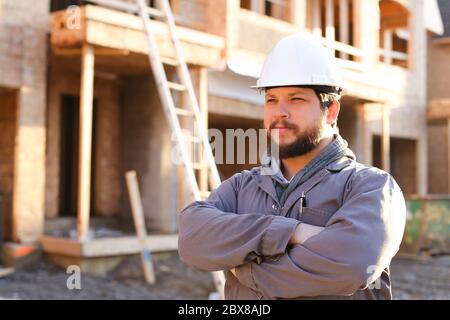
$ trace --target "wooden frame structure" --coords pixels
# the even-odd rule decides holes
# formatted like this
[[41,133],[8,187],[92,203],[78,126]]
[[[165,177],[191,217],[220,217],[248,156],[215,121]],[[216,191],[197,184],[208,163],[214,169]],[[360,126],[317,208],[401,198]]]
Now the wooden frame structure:
[[[71,239],[47,236],[40,237],[40,241],[45,252],[87,258],[140,253],[140,246],[137,237],[128,237],[89,239],[90,210],[90,200],[91,158],[94,80],[96,56],[116,56],[133,54],[146,55],[148,51],[141,19],[135,16],[94,5],[85,5],[80,8],[79,24],[78,28],[71,28],[69,22],[69,16],[72,12],[61,11],[53,13],[51,41],[53,53],[63,55],[81,55],[80,109],[79,120],[80,125],[79,140],[79,156],[78,160],[79,174],[77,213],[77,239]],[[207,81],[205,68],[217,65],[221,58],[225,45],[223,38],[210,34],[182,27],[176,28],[188,63],[200,66],[199,81],[200,95],[200,106],[203,111],[207,108]],[[146,246],[152,252],[172,250],[177,250],[177,235],[147,235]],[[165,60],[173,59],[174,53],[170,47],[164,45],[164,41],[169,35],[167,28],[162,22],[152,20],[150,23],[156,35],[156,40],[161,50],[161,57]],[[207,174],[201,170],[202,186],[207,185]],[[110,38],[111,33],[116,36]]]

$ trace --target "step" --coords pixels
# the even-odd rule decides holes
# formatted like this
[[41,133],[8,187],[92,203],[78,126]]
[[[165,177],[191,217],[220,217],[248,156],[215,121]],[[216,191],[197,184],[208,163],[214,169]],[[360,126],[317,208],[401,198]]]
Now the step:
[[200,143],[202,142],[201,138],[191,135],[187,134],[183,134],[183,136],[185,140],[185,141],[190,142],[196,143]]
[[173,82],[167,81],[167,84],[169,88],[177,91],[185,91],[186,89],[186,87],[182,84],[177,83]]
[[192,117],[196,114],[193,111],[181,108],[175,108],[175,111],[177,115],[182,116],[189,116],[187,117],[191,116]]
[[166,57],[161,57],[161,62],[164,64],[174,66],[176,67],[180,65],[177,59]]
[[202,199],[206,199],[210,196],[211,192],[212,191],[200,191],[200,195]]
[[192,162],[192,167],[197,170],[205,169],[209,168],[208,167],[207,163],[195,162],[193,164]]

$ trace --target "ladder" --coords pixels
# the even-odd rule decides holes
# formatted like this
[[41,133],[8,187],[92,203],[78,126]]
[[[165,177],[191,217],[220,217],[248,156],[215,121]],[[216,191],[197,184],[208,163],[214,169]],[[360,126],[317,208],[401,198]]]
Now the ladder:
[[[207,132],[195,93],[181,44],[178,37],[174,17],[168,0],[159,0],[159,9],[148,7],[144,0],[134,0],[134,4],[129,1],[113,0],[89,0],[92,2],[107,7],[139,15],[142,19],[149,50],[148,56],[162,105],[172,133],[178,148],[182,163],[185,169],[186,179],[195,200],[197,201],[207,198],[209,190],[200,190],[195,170],[203,169],[207,171],[211,190],[216,188],[220,185],[221,181],[209,141]],[[176,58],[161,57],[157,43],[150,22],[152,18],[158,19],[167,25]],[[223,271],[216,271],[212,273],[215,286],[223,299],[225,278]],[[201,149],[200,161],[194,163],[187,147],[188,143],[198,144]],[[164,65],[168,65],[176,68],[180,83],[168,81]],[[187,94],[187,105],[183,107],[176,106],[173,94],[175,92]],[[189,118],[194,122],[193,130],[187,130],[181,126],[183,119]]]

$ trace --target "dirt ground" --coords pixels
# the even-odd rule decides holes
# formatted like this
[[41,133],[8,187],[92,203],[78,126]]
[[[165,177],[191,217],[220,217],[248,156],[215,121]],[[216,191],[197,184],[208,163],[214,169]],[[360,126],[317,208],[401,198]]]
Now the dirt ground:
[[[149,285],[144,282],[139,257],[128,258],[105,278],[82,275],[81,280],[81,290],[68,290],[66,283],[69,275],[62,269],[48,263],[44,260],[34,269],[17,271],[11,275],[0,279],[0,299],[207,299],[210,292],[214,291],[211,274],[194,270],[182,263],[176,254],[165,254],[154,257],[157,281],[156,285]],[[394,299],[450,299],[450,256],[433,257],[426,261],[395,258],[391,266],[391,270]]]

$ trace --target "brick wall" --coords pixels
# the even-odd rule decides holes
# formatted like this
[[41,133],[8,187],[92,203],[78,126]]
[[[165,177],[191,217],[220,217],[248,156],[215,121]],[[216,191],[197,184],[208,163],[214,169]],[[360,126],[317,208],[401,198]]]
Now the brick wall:
[[[155,86],[153,79],[146,76],[124,78],[121,100],[121,113],[123,141],[122,145],[123,173],[127,170],[136,170],[140,189],[147,227],[151,230],[166,232],[174,232],[176,220],[175,216],[177,203],[176,169],[171,160],[171,135]],[[131,216],[128,195],[125,191],[123,197],[123,216],[129,223]]]
[[12,236],[12,203],[13,181],[14,157],[14,144],[16,131],[17,109],[16,92],[4,92],[0,91],[0,175],[0,193],[2,196],[0,211],[1,209],[3,213],[3,221],[0,221],[3,226],[4,238],[10,240]]
[[428,167],[429,193],[438,194],[448,194],[448,144],[447,123],[442,124],[433,124],[428,126],[428,153],[429,163]]
[[[94,78],[94,94],[97,105],[97,121],[94,125],[96,132],[94,167],[95,182],[93,190],[94,196],[94,211],[96,215],[103,216],[118,215],[120,208],[121,187],[120,162],[120,125],[119,116],[120,112],[118,96],[118,82],[109,80]],[[80,91],[80,66],[79,61],[71,59],[67,60],[57,58],[52,56],[50,61],[49,76],[49,90],[47,128],[46,191],[45,206],[46,218],[53,218],[58,216],[59,209],[58,205],[60,176],[60,136],[61,94],[67,94],[79,97]]]
[[32,6],[28,0],[0,0],[0,86],[10,87],[18,90],[17,103],[17,133],[15,141],[13,188],[12,209],[15,220],[13,225],[12,236],[13,240],[19,242],[31,242],[36,240],[43,231],[45,164],[45,111],[46,89],[46,55],[47,35],[49,28],[48,0],[33,2]]

